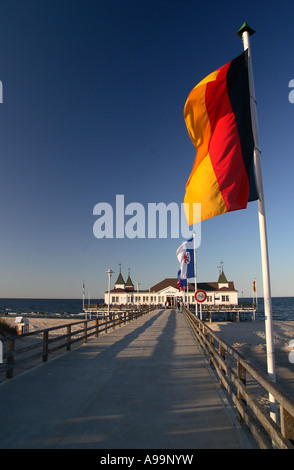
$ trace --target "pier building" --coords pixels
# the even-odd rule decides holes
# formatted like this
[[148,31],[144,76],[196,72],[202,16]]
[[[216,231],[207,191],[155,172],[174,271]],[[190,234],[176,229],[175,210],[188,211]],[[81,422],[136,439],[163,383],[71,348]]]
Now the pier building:
[[[176,305],[179,300],[189,304],[195,304],[195,283],[189,282],[184,292],[180,292],[178,288],[178,278],[166,278],[147,289],[143,290],[139,289],[139,283],[133,284],[129,270],[127,281],[125,282],[120,269],[118,277],[115,283],[114,288],[110,290],[110,304],[115,305],[141,304],[154,305],[163,304]],[[206,294],[206,299],[202,305],[221,306],[229,306],[238,305],[238,291],[235,289],[233,281],[228,281],[222,269],[216,282],[197,282],[197,290],[203,290]],[[108,304],[109,301],[108,290],[104,294],[105,303]]]

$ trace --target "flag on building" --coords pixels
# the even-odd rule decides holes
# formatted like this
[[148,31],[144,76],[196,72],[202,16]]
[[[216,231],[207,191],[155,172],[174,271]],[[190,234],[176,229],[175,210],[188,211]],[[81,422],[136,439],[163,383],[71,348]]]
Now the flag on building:
[[183,243],[177,250],[176,254],[180,265],[180,270],[178,274],[178,280],[186,280],[189,278],[195,277],[194,260],[194,253],[193,236],[192,238]]
[[201,221],[223,213],[246,208],[249,201],[257,200],[258,196],[255,179],[253,155],[254,145],[251,117],[248,72],[248,50],[239,56],[215,71],[202,80],[190,93],[184,107],[184,117],[189,135],[196,149],[196,156],[191,173],[186,185],[186,192],[184,200],[187,210],[186,214],[189,225],[199,222],[193,218],[192,203],[201,203]]

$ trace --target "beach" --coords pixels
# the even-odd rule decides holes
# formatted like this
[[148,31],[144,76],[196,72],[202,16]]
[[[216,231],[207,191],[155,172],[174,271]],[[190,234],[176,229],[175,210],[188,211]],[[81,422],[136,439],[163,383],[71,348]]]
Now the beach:
[[[43,334],[42,330],[50,328],[64,327],[49,332],[49,338],[53,339],[66,334],[66,325],[76,323],[71,330],[73,332],[77,331],[83,328],[83,322],[84,318],[78,319],[70,319],[68,318],[64,319],[56,317],[43,317],[37,318],[26,315],[22,318],[26,318],[29,322],[29,333],[37,333],[33,335],[18,336],[19,339],[15,343],[14,349],[16,353],[17,366],[14,369],[14,376],[42,363],[41,356],[29,361],[25,361],[26,357],[30,356],[38,352],[42,353],[43,345]],[[15,326],[15,322],[16,316],[8,316],[1,318],[7,323],[12,326]],[[51,353],[49,359],[59,356],[65,352],[65,345],[63,348]],[[74,343],[71,347],[72,349],[81,345],[82,341]],[[32,346],[36,349],[27,352],[25,349]],[[4,374],[0,375],[0,382],[4,380]],[[19,359],[24,359],[24,362],[19,361]],[[62,343],[65,343],[64,338]],[[53,346],[57,345],[56,342]],[[7,346],[5,343],[5,349]]]
[[[212,322],[207,324],[219,338],[238,351],[249,361],[254,365],[263,371],[267,373],[266,342],[264,321],[248,321],[244,322]],[[289,361],[289,354],[292,350],[289,346],[289,342],[294,339],[294,321],[282,321],[278,320],[273,322],[273,330],[276,372],[276,383],[289,395],[294,399],[294,364]]]
[[[80,320],[76,319],[70,319],[68,318],[64,319],[53,317],[43,317],[37,318],[26,315],[25,317],[29,322],[29,333],[49,328],[57,327],[68,324],[77,322]],[[2,318],[11,326],[15,326],[15,316],[12,317],[6,316]],[[23,315],[19,315],[20,317]],[[80,319],[83,320],[83,318]]]

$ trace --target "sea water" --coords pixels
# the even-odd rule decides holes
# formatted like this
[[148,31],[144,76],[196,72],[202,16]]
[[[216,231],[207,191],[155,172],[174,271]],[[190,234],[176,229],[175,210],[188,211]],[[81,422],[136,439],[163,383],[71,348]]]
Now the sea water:
[[[294,297],[272,297],[272,316],[273,320],[284,320],[282,321],[290,320],[294,320]],[[258,298],[256,316],[256,320],[264,320],[264,298]],[[251,301],[252,303],[252,298]]]
[[[59,315],[63,316],[72,315],[83,313],[83,303],[82,299],[26,299],[2,298],[0,301],[0,311],[2,315],[8,314],[38,314],[46,316],[47,315]],[[103,299],[91,299],[91,304],[103,303]],[[85,306],[88,302],[85,299]]]
[[[0,301],[0,311],[2,315],[6,313],[11,314],[15,313],[18,314],[58,315],[64,316],[83,313],[83,303],[82,299],[24,299],[2,298]],[[294,320],[294,297],[272,297],[272,304],[273,320]],[[258,298],[256,316],[256,320],[264,320],[264,305],[263,298]],[[103,299],[91,299],[91,304],[99,303],[103,303]],[[239,299],[240,303],[245,302],[252,303],[252,298]]]

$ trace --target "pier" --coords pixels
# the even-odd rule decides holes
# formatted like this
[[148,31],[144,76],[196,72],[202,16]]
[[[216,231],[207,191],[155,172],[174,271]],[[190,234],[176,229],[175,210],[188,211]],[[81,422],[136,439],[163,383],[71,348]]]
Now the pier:
[[[198,340],[194,333],[195,326],[187,312],[181,313],[175,309],[156,309],[135,318],[123,325],[116,323],[107,334],[100,333],[89,341],[84,341],[82,345],[1,383],[0,392],[2,423],[0,430],[0,448],[5,449],[225,449],[247,449],[258,446],[232,410],[232,406],[210,365],[213,355],[209,359],[200,345],[208,332],[203,330],[203,337]],[[291,422],[292,404],[283,400],[287,422]],[[278,443],[291,447],[291,442],[282,436]],[[244,389],[240,401],[245,402],[246,393]],[[244,385],[244,366],[241,370]],[[224,344],[221,350],[224,358]],[[96,323],[94,331],[98,333]],[[213,345],[212,336],[209,343]]]

